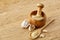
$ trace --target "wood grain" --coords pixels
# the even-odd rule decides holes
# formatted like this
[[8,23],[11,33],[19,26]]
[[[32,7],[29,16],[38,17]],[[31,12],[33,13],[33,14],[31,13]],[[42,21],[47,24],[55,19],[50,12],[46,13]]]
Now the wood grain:
[[[49,17],[52,16],[52,18],[55,18],[56,20],[53,23],[49,25],[49,27],[46,28],[50,32],[46,33],[46,37],[45,38],[39,38],[35,40],[60,40],[60,0],[20,0],[20,1],[15,3],[11,1],[7,3],[7,5],[4,4],[4,2],[3,2],[4,0],[1,2],[1,0],[0,1],[1,4],[0,4],[0,40],[31,40],[29,39],[29,35],[28,34],[29,34],[29,31],[27,29],[21,29],[20,24],[24,19],[28,17],[28,15],[32,10],[35,10],[37,9],[36,6],[37,3],[40,3],[40,2],[43,3],[45,6],[43,10],[46,13],[47,17]],[[14,0],[15,1],[15,0]],[[17,0],[16,0],[17,1]],[[8,4],[9,3],[9,4]],[[11,4],[10,4],[11,3]]]

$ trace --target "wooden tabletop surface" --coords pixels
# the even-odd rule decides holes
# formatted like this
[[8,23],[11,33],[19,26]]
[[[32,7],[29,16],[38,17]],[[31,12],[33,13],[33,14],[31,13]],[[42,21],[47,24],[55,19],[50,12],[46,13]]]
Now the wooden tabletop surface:
[[43,2],[44,6],[43,10],[48,18],[49,17],[55,18],[55,21],[49,25],[46,29],[48,30],[48,33],[44,33],[46,36],[43,38],[38,38],[35,40],[60,40],[60,0],[0,0],[0,40],[31,40],[29,37],[29,33],[28,29],[22,29],[20,25],[23,20],[27,18],[28,18],[29,15],[32,11],[37,9],[36,4],[41,2],[42,4]]

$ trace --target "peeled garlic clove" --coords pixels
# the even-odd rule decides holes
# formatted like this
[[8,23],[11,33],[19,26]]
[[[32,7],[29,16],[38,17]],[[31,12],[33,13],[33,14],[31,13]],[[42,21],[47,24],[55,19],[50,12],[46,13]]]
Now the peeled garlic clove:
[[46,36],[43,34],[42,34],[38,37],[43,38]]
[[43,30],[44,33],[47,33],[47,30]]
[[37,31],[35,31],[30,34],[31,39],[35,39],[36,38],[41,34]]
[[21,23],[21,27],[24,28],[28,28],[28,27],[30,24],[26,19]]
[[29,31],[33,31],[35,28],[35,26],[30,24],[29,28],[28,29]]

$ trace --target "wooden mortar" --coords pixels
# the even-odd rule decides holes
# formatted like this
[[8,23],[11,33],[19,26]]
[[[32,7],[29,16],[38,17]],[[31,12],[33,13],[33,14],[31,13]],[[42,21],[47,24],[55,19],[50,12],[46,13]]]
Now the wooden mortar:
[[[45,6],[42,4],[37,4],[38,9],[31,12],[29,18],[29,20],[30,24],[35,25],[38,29],[40,26],[40,28],[45,25],[46,21],[46,16],[44,12],[43,13],[42,8]],[[35,18],[34,19],[34,17],[35,17]]]

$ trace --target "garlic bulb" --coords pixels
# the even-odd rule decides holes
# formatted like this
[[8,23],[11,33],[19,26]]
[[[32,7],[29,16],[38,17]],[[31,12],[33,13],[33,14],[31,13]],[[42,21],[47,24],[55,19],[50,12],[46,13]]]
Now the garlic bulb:
[[24,28],[28,28],[28,27],[30,24],[26,19],[21,23],[21,27]]
[[35,26],[30,24],[29,28],[28,29],[29,31],[33,31],[35,28]]

